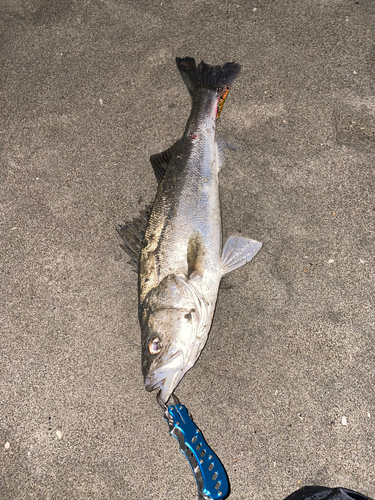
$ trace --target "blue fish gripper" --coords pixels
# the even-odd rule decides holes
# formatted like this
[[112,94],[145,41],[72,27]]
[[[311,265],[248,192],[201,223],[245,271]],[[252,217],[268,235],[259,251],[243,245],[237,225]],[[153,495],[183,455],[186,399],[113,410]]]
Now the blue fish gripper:
[[217,456],[208,445],[204,439],[200,430],[195,424],[191,418],[185,406],[180,403],[174,394],[173,396],[177,404],[168,406],[162,402],[158,393],[158,401],[164,412],[164,417],[168,424],[170,434],[178,440],[181,452],[186,456],[192,468],[197,483],[198,491],[198,499],[209,500],[218,500],[226,498],[229,492],[229,483],[227,475],[223,466]]

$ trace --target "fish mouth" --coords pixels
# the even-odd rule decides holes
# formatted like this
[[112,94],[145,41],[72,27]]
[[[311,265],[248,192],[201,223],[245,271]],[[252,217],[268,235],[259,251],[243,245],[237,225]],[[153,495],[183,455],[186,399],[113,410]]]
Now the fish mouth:
[[147,391],[152,391],[158,388],[161,388],[160,397],[163,402],[169,401],[168,400],[184,374],[183,370],[185,365],[183,352],[180,349],[179,351],[171,353],[163,363],[151,371],[145,379],[145,387]]

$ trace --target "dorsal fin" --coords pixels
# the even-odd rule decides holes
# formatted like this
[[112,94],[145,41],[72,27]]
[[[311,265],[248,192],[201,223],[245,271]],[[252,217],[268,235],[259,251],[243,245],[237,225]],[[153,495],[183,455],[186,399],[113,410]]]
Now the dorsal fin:
[[146,227],[150,216],[152,205],[150,205],[145,207],[145,209],[141,211],[138,218],[133,218],[131,221],[119,226],[116,230],[123,241],[120,245],[123,250],[129,255],[130,259],[129,263],[135,267],[138,272],[140,254],[141,250],[141,245],[144,238]]
[[161,153],[155,154],[150,157],[150,161],[156,178],[159,184],[163,179],[166,171],[171,160],[173,156],[177,154],[181,143],[181,138],[169,148]]

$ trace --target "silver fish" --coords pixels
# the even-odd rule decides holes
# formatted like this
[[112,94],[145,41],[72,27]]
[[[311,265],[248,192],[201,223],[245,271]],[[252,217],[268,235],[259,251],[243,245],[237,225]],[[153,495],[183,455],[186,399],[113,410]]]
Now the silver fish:
[[135,219],[118,230],[124,241],[123,246],[139,270],[139,318],[142,334],[142,368],[146,389],[150,391],[160,388],[160,399],[166,402],[184,375],[196,362],[206,342],[213,318],[221,278],[226,274],[250,261],[258,252],[262,246],[260,242],[239,236],[231,236],[222,249],[218,174],[223,163],[225,142],[215,138],[216,122],[228,92],[240,70],[240,65],[228,62],[222,66],[211,66],[201,62],[197,67],[193,58],[176,58],[177,66],[192,98],[192,109],[183,136],[167,150],[150,158],[159,186],[152,210],[146,209],[141,215],[141,219]]

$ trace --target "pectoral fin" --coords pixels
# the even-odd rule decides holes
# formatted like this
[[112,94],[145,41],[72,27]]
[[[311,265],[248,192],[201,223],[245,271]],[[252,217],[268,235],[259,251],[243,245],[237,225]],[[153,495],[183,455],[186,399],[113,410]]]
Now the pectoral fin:
[[181,143],[181,139],[180,139],[166,150],[160,153],[151,156],[150,161],[156,178],[159,184],[163,180],[165,173],[172,158],[174,156],[177,154]]
[[228,239],[225,245],[222,253],[221,264],[224,275],[240,267],[250,261],[258,253],[262,246],[262,243],[257,241],[239,236],[232,235]]
[[189,279],[194,272],[201,276],[203,275],[204,263],[204,259],[206,252],[206,250],[201,233],[196,231],[190,236],[188,243],[187,253],[188,275]]

